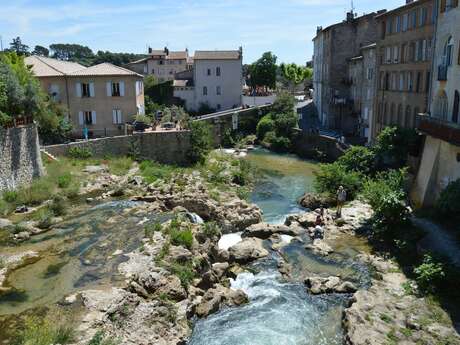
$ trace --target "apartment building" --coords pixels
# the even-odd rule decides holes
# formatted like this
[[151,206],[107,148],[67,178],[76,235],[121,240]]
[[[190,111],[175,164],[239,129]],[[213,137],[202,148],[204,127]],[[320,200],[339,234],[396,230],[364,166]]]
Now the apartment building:
[[351,116],[357,119],[357,131],[359,136],[365,139],[366,143],[370,141],[370,135],[372,128],[374,113],[374,98],[376,83],[375,71],[376,69],[376,43],[362,47],[360,55],[350,59],[348,68],[349,72],[348,81],[350,85],[350,97],[352,104]]
[[377,49],[378,83],[374,107],[377,111],[377,115],[374,119],[373,130],[370,137],[375,138],[385,126],[396,125],[407,128],[415,128],[415,120],[418,113],[427,111],[428,105],[428,96],[431,79],[431,63],[433,51],[434,23],[436,17],[435,0],[421,0],[415,1],[407,0],[405,5],[390,11],[381,14],[376,17],[377,25],[379,29],[379,39],[377,43]]
[[153,75],[157,78],[159,82],[171,81],[175,79],[175,74],[181,72],[191,69],[193,62],[193,58],[190,57],[187,49],[183,51],[171,51],[167,48],[160,50],[154,50],[149,47],[149,56],[145,58],[132,62],[126,65],[127,68],[143,75]]
[[31,66],[32,71],[38,78],[43,89],[52,98],[66,109],[68,118],[73,128],[73,136],[78,137],[83,137],[83,129],[87,127],[90,137],[119,135],[124,133],[124,123],[132,120],[135,115],[144,113],[143,76],[127,69],[107,63],[103,63],[90,67],[86,67],[75,63],[38,56],[30,56],[25,59],[26,65]]
[[215,110],[225,110],[241,106],[243,81],[242,70],[242,47],[238,50],[222,51],[196,51],[193,60],[193,65],[191,73],[180,73],[174,83],[174,96],[181,99],[185,102],[185,108],[190,111],[196,111],[204,105]]
[[460,8],[458,0],[444,0],[439,2],[437,21],[436,26],[432,81],[429,106],[430,113],[418,116],[417,127],[419,132],[425,135],[424,147],[420,167],[412,193],[412,198],[418,205],[429,206],[433,204],[439,196],[440,192],[451,182],[460,178],[460,23]]
[[346,134],[352,134],[356,135],[359,130],[358,118],[352,116],[353,110],[353,104],[350,98],[350,90],[348,66],[350,59],[359,55],[361,48],[376,42],[378,38],[378,29],[374,18],[386,10],[380,11],[357,17],[353,11],[347,13],[347,17],[343,22],[332,25],[326,28],[318,27],[316,36],[313,40],[314,46],[313,66],[314,72],[313,86],[314,90],[314,102],[321,124],[329,128],[342,130]]

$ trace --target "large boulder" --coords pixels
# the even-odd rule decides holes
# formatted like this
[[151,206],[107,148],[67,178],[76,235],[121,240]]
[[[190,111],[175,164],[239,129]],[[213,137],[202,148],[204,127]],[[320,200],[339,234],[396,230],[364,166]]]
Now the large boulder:
[[250,226],[244,230],[241,237],[256,237],[262,239],[266,239],[270,238],[274,234],[283,234],[293,236],[299,235],[299,229],[295,227],[289,227],[286,225],[273,225],[265,223],[259,223]]
[[314,210],[318,208],[325,207],[325,208],[330,206],[334,203],[331,199],[319,194],[313,193],[305,193],[299,200],[299,204],[302,206],[311,210]]
[[241,305],[248,302],[248,298],[244,291],[240,290],[235,290],[225,287],[221,285],[218,285],[214,288],[209,290],[200,298],[198,303],[194,306],[194,314],[200,317],[205,317],[219,310],[222,305],[232,306],[236,306]]
[[240,242],[229,248],[228,253],[229,251],[230,262],[236,262],[241,264],[245,264],[250,262],[267,256],[269,253],[263,246],[263,241],[258,238],[246,238]]

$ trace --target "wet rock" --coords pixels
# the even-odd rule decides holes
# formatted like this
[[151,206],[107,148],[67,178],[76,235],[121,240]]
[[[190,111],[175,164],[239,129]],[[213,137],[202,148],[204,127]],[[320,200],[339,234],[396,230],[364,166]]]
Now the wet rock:
[[220,285],[216,286],[216,287],[205,292],[200,301],[194,308],[194,314],[199,317],[205,317],[209,315],[218,311],[222,304],[230,306],[238,306],[248,302],[248,298],[244,291],[240,290],[233,290]]
[[338,293],[351,293],[357,291],[357,288],[350,282],[342,282],[340,278],[335,276],[331,276],[326,278],[320,277],[309,277],[305,279],[305,283],[308,289],[311,294]]
[[316,254],[324,256],[326,256],[333,252],[333,251],[332,247],[327,244],[324,240],[319,239],[315,239],[311,244],[307,244],[304,248],[311,250]]
[[285,225],[273,225],[265,223],[259,223],[250,226],[243,231],[242,237],[256,237],[262,239],[267,239],[271,236],[275,234],[283,234],[293,236],[297,236],[300,230],[294,227],[289,227]]
[[229,264],[226,262],[222,262],[224,263],[216,263],[212,264],[212,270],[214,273],[218,278],[219,279],[225,276],[226,271],[229,267]]
[[171,246],[169,252],[168,257],[173,261],[185,262],[191,259],[193,254],[187,249],[181,246]]
[[16,207],[15,212],[16,213],[26,213],[30,210],[29,209],[27,206],[24,205]]
[[245,272],[245,269],[240,266],[241,265],[236,264],[232,264],[227,271],[227,275],[229,278],[236,279],[237,276],[241,273]]
[[269,254],[267,250],[263,247],[263,240],[256,238],[247,238],[228,249],[231,262],[236,262],[241,264],[245,264],[258,259],[265,257]]
[[17,240],[21,241],[28,240],[30,237],[30,233],[27,231],[22,231],[14,235],[14,238]]

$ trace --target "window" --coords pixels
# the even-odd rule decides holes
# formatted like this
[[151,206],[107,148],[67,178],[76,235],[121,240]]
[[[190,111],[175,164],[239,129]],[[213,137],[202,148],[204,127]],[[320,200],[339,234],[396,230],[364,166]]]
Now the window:
[[431,77],[431,72],[429,71],[426,72],[425,87],[425,92],[427,92],[428,93],[430,89]]
[[91,96],[90,89],[90,84],[88,83],[82,83],[81,86],[81,93],[82,97],[89,97]]
[[404,72],[401,72],[399,76],[400,77],[399,82],[399,89],[400,91],[404,91]]
[[373,72],[374,72],[373,68],[368,68],[367,71],[367,78],[368,80],[372,80],[373,78]]
[[410,24],[410,28],[415,29],[417,26],[417,11],[416,9],[411,12]]
[[411,118],[412,117],[411,108],[408,104],[406,107],[405,114],[405,118],[406,126],[407,128],[411,128],[413,122]]
[[216,108],[218,109],[216,110],[221,110],[221,104],[217,104]]
[[397,123],[397,119],[396,108],[394,103],[391,104],[390,117],[390,123],[391,125],[395,125]]
[[216,86],[216,95],[221,95],[221,87],[220,86]]
[[159,65],[163,65],[164,63],[164,61],[163,60],[159,60],[158,63]]
[[453,46],[452,37],[449,37],[445,44],[444,49],[443,64],[447,66],[451,66],[452,62]]
[[122,111],[119,109],[114,109],[113,112],[113,124],[121,124],[123,123],[122,116]]
[[208,91],[206,86],[204,86],[203,89],[203,95],[207,95],[208,92],[206,91]]
[[84,111],[84,124],[89,125],[93,124],[93,122],[92,111]]
[[401,18],[399,15],[396,19],[396,31],[398,34],[401,30]]
[[113,84],[112,82],[112,96],[115,97],[119,97],[120,95],[120,84],[118,82],[114,82]]
[[216,67],[216,76],[221,76],[221,68],[220,67]]
[[453,109],[452,118],[452,122],[457,123],[458,123],[460,112],[460,94],[458,90],[455,91]]
[[403,115],[402,111],[403,107],[402,104],[400,104],[398,105],[397,116],[398,122],[399,124],[401,120],[401,125],[404,126],[403,119]]
[[207,76],[211,76],[211,70],[209,67],[207,70]]
[[416,83],[416,91],[417,93],[421,92],[422,86],[421,88],[422,82],[422,72],[417,72]]
[[385,60],[387,64],[391,63],[392,54],[392,50],[391,47],[386,47],[385,50]]
[[408,78],[407,82],[408,82],[407,86],[407,90],[409,91],[413,91],[413,76],[412,72],[408,72],[407,77]]
[[435,116],[442,119],[447,120],[448,106],[448,101],[447,94],[443,90],[439,95],[436,100],[435,106],[436,112]]
[[387,34],[391,34],[393,30],[392,31],[393,27],[393,23],[392,18],[389,18],[386,26],[386,32]]
[[408,30],[408,15],[407,13],[403,15],[402,30],[404,32]]
[[421,9],[420,16],[420,26],[424,26],[426,24],[428,16],[428,9],[425,7]]
[[152,68],[151,74],[154,75],[155,74],[155,70],[153,69]]
[[393,51],[393,61],[394,63],[398,63],[399,61],[399,46],[394,46]]
[[401,63],[405,63],[407,60],[406,53],[407,55],[407,44],[402,44],[401,48],[401,52],[400,57]]

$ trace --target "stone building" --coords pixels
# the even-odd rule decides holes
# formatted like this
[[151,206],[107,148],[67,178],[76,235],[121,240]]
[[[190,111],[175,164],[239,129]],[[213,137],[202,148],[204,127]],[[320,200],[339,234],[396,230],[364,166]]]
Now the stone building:
[[349,73],[348,80],[350,84],[350,98],[352,102],[352,107],[351,116],[357,119],[357,128],[358,134],[361,138],[365,138],[366,143],[370,141],[370,134],[372,130],[371,126],[373,122],[372,120],[374,115],[374,96],[376,81],[375,73],[376,65],[376,45],[375,43],[362,47],[360,55],[352,58],[349,61]]
[[107,63],[103,63],[90,67],[86,67],[75,63],[37,56],[30,56],[25,59],[26,65],[30,66],[34,74],[38,78],[42,88],[53,99],[64,107],[73,128],[73,136],[78,137],[83,137],[83,129],[87,127],[90,137],[109,136],[124,134],[124,123],[132,120],[135,115],[144,113],[143,76],[130,70]]
[[460,178],[460,23],[460,8],[458,0],[448,0],[439,2],[438,15],[436,26],[432,82],[430,97],[430,113],[418,116],[417,128],[425,137],[423,153],[420,167],[412,193],[412,197],[416,204],[426,206],[433,204],[441,192],[450,182]]
[[183,51],[171,51],[167,48],[160,50],[154,50],[149,47],[149,56],[145,58],[132,62],[126,65],[127,68],[143,75],[154,75],[159,82],[171,81],[175,79],[175,74],[181,72],[191,69],[193,62],[193,58],[190,57],[187,49]]
[[313,98],[321,124],[327,127],[341,130],[346,134],[358,134],[358,120],[352,116],[352,103],[350,97],[350,85],[348,75],[348,64],[350,59],[359,55],[362,47],[375,43],[378,37],[378,30],[375,19],[376,15],[386,12],[383,10],[378,12],[356,17],[353,11],[347,13],[347,18],[343,22],[332,25],[324,29],[319,26],[316,36],[313,40],[314,44],[314,53],[313,60],[314,78],[313,82],[314,92]]
[[398,125],[407,128],[415,128],[416,114],[427,111],[431,76],[431,63],[433,47],[434,25],[436,14],[433,0],[422,0],[414,1],[408,0],[405,5],[377,16],[377,26],[379,30],[379,39],[377,43],[377,68],[378,78],[377,89],[374,107],[377,111],[374,121],[371,137],[375,138],[385,126]]
[[242,72],[242,47],[238,50],[222,51],[196,51],[193,60],[194,61],[191,73],[184,72],[177,74],[174,83],[174,96],[181,99],[185,102],[185,108],[190,111],[196,111],[205,105],[210,108],[217,110],[225,110],[241,106],[242,98],[243,77]]

